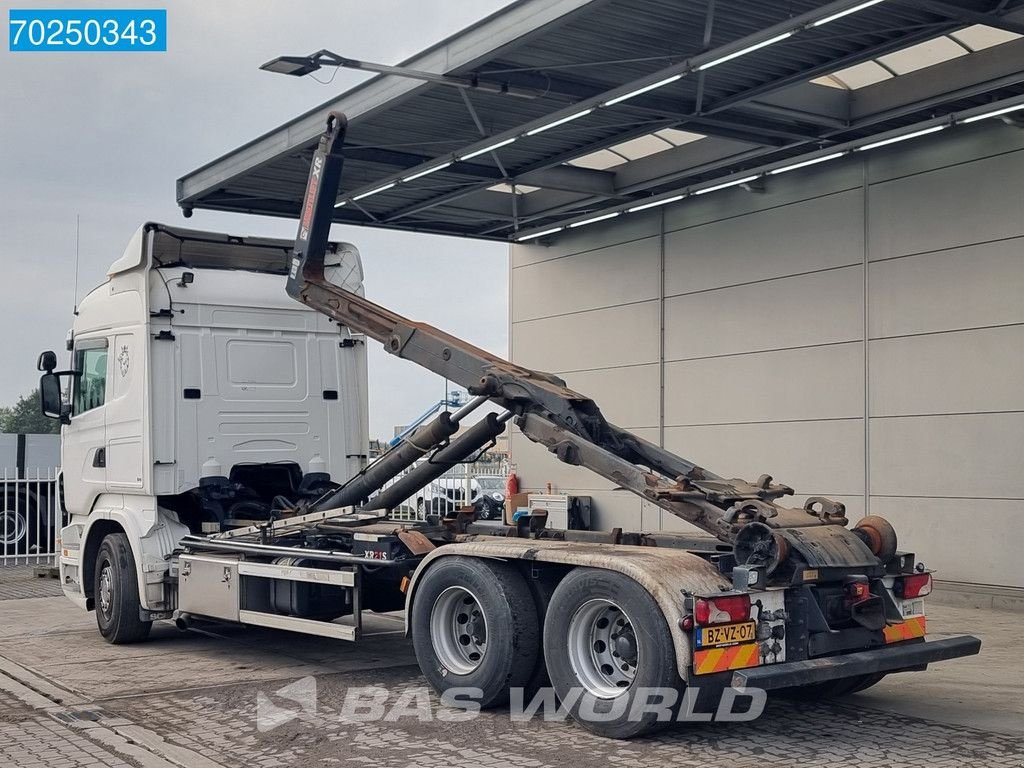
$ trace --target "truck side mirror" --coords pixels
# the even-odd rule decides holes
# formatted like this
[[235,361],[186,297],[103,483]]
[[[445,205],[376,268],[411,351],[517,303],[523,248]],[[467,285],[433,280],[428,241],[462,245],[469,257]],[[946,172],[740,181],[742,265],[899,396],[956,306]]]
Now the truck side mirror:
[[46,417],[59,419],[62,424],[70,424],[70,409],[65,408],[62,402],[60,377],[51,371],[44,373],[40,380],[39,392],[41,413]]
[[52,351],[45,351],[40,354],[37,363],[37,370],[50,373],[57,367],[57,361],[56,354]]

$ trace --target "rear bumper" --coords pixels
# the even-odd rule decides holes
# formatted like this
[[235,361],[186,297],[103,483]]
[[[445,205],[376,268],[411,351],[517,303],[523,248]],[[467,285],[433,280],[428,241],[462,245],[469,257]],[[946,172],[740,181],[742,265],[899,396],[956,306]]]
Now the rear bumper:
[[794,687],[861,675],[909,670],[923,667],[930,663],[979,653],[982,641],[972,636],[958,636],[934,641],[902,643],[872,650],[807,660],[770,665],[734,671],[732,678],[732,687],[749,687],[767,690]]

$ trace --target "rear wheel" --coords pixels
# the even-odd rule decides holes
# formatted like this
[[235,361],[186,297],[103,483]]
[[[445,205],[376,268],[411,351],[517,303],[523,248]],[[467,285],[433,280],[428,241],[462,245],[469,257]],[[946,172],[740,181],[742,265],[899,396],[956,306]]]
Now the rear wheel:
[[110,533],[101,542],[97,555],[94,577],[94,597],[97,622],[100,633],[109,643],[124,644],[142,641],[147,638],[153,623],[140,618],[141,605],[139,594],[135,561],[126,535],[122,533]]
[[478,688],[482,693],[479,702],[483,708],[503,705],[509,701],[509,688],[526,686],[535,670],[539,653],[539,625],[534,600],[521,574],[511,564],[458,556],[443,558],[429,567],[417,589],[412,611],[413,642],[419,666],[430,684],[440,692],[455,688]]
[[575,720],[594,733],[611,738],[631,738],[663,727],[673,720],[682,684],[677,673],[674,646],[665,618],[651,595],[633,580],[618,573],[590,568],[577,568],[566,576],[552,594],[544,626],[544,652],[547,670],[556,693]]

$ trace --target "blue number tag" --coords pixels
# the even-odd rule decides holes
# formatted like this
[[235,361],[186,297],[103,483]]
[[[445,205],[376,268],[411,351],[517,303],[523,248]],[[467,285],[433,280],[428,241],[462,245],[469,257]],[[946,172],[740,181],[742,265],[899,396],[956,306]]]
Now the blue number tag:
[[166,9],[110,10],[51,9],[47,10],[9,9],[9,50],[13,52],[163,52],[167,51],[166,26]]

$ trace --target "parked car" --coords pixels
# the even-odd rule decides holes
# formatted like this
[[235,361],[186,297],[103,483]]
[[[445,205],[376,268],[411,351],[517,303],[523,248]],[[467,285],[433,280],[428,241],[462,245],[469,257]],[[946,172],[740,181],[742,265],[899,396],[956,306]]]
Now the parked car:
[[479,520],[501,520],[503,511],[505,499],[504,493],[505,489],[505,478],[498,475],[479,475],[474,480],[479,490],[474,499],[473,504]]
[[[456,477],[443,477],[436,480],[422,490],[420,496],[421,502],[417,501],[429,514],[446,514],[467,505],[465,498],[465,479]],[[478,496],[479,488],[475,480],[470,479],[470,504]]]

